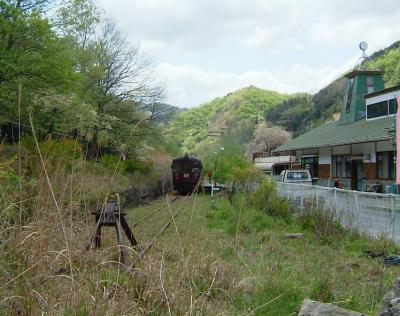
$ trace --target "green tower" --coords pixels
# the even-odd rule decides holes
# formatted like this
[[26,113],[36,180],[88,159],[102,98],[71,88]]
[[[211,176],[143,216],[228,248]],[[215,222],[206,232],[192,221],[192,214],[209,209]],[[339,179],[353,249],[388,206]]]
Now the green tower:
[[343,104],[340,117],[338,124],[344,124],[353,123],[358,120],[365,118],[366,105],[364,96],[369,93],[384,89],[383,71],[377,70],[354,70],[344,76],[348,79],[347,80],[344,92]]

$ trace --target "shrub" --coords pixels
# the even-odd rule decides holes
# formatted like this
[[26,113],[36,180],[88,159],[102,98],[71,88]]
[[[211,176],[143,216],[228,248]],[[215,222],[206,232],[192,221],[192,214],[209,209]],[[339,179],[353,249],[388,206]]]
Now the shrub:
[[395,254],[399,252],[399,248],[396,246],[395,242],[386,235],[382,234],[377,238],[372,239],[371,243],[368,244],[368,248],[363,249],[365,253],[366,252],[371,251],[378,253],[382,253],[384,255],[388,255]]
[[137,171],[144,175],[149,175],[153,169],[153,165],[152,161],[142,161],[130,159],[124,161],[125,167],[125,171],[128,173],[133,173]]
[[100,162],[107,168],[113,171],[116,170],[120,173],[129,173],[134,174],[132,173],[138,172],[144,175],[148,175],[152,172],[153,166],[152,161],[142,161],[130,159],[124,160],[120,160],[119,156],[111,155],[105,155],[101,157]]
[[270,215],[282,217],[286,220],[290,220],[292,216],[287,200],[284,199],[279,196],[276,189],[276,184],[273,180],[269,179],[263,179],[260,184],[258,188],[250,197],[251,203],[254,207],[263,211]]
[[330,244],[339,239],[343,239],[343,236],[350,233],[350,231],[345,229],[337,218],[334,210],[330,209],[322,210],[318,208],[314,207],[304,208],[299,218],[301,224],[304,228],[308,228],[312,230],[323,243]]
[[[61,168],[70,171],[73,167],[75,161],[82,157],[82,149],[80,143],[69,139],[49,139],[39,143],[39,148],[48,172],[52,172]],[[30,136],[24,136],[21,141],[21,145],[23,152],[22,156],[25,157],[25,160],[29,160],[30,170],[34,173],[35,171],[42,170],[42,166],[35,143],[34,138]]]
[[125,166],[124,161],[120,160],[121,159],[117,156],[113,155],[105,155],[101,157],[100,162],[103,165],[108,169],[111,170],[117,170],[118,173],[122,173],[124,172],[126,167]]

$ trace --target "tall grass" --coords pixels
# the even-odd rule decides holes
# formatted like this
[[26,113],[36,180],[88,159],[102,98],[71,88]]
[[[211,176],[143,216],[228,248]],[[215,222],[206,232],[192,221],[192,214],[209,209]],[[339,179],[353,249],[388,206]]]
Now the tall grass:
[[[118,249],[113,242],[108,244],[103,251],[85,252],[85,245],[93,225],[91,211],[101,208],[110,187],[110,178],[115,177],[112,191],[122,191],[130,186],[130,177],[138,177],[130,165],[130,175],[124,175],[120,172],[114,175],[115,170],[104,164],[85,160],[78,142],[67,140],[50,140],[36,144],[34,138],[25,138],[21,143],[20,171],[18,168],[18,147],[0,143],[0,310],[7,315],[40,315],[44,312],[50,315],[64,314],[85,315],[92,312],[94,306],[101,313],[114,310],[123,313],[111,294],[105,294],[110,284],[103,280],[104,267],[110,268],[118,262]],[[112,286],[119,296],[119,284],[112,281]],[[119,281],[125,282],[123,276]],[[22,184],[21,190],[18,183]]]
[[[0,252],[0,312],[6,315],[263,315],[290,315],[295,313],[304,298],[317,299],[365,312],[373,312],[396,271],[389,268],[383,270],[380,262],[364,255],[366,249],[384,249],[388,252],[395,251],[393,245],[356,236],[340,241],[333,235],[344,232],[332,221],[315,212],[302,220],[294,217],[287,202],[278,197],[273,182],[263,182],[257,191],[246,195],[236,193],[230,201],[222,195],[218,197],[214,209],[208,196],[193,196],[166,207],[164,211],[143,224],[134,227],[134,233],[141,245],[151,240],[178,209],[182,210],[171,226],[143,258],[139,258],[133,249],[129,249],[132,270],[121,269],[118,246],[112,229],[103,229],[103,248],[87,252],[84,249],[94,221],[90,212],[100,208],[109,189],[109,180],[115,173],[107,164],[113,164],[112,159],[97,163],[84,160],[77,143],[48,141],[38,144],[43,158],[42,165],[33,141],[26,138],[21,147],[21,173],[18,172],[15,146],[0,145]],[[167,201],[163,200],[158,204],[144,206],[128,212],[128,222],[135,222]],[[120,191],[131,184],[127,176],[117,173],[112,190]],[[287,232],[303,232],[304,238],[290,240],[283,238]],[[64,222],[64,236],[51,189]],[[20,173],[23,189],[19,192]],[[143,179],[136,174],[135,180]]]

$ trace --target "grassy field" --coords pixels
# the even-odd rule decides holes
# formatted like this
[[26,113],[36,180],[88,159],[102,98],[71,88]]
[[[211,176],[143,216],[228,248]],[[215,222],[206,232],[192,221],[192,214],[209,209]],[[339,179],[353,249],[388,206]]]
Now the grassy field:
[[[309,298],[333,303],[343,307],[371,314],[377,311],[382,296],[392,284],[399,273],[399,268],[385,266],[378,260],[364,255],[367,250],[394,252],[395,248],[383,238],[373,241],[345,231],[332,222],[330,233],[315,230],[309,219],[298,219],[286,214],[273,216],[264,211],[250,206],[245,196],[235,196],[232,206],[226,197],[217,197],[214,209],[208,196],[182,198],[136,228],[135,233],[142,244],[150,240],[177,209],[183,209],[174,223],[155,245],[140,264],[147,279],[137,301],[145,313],[224,315],[295,315],[303,299]],[[130,210],[128,218],[133,223],[153,210],[158,204]],[[286,233],[304,233],[304,238],[292,239],[284,238]]]
[[[50,211],[36,217],[26,226],[14,229],[5,244],[0,263],[0,315],[185,315],[296,315],[303,299],[309,298],[328,302],[373,315],[377,310],[383,295],[399,274],[400,268],[385,266],[378,260],[365,255],[366,250],[384,251],[390,255],[398,250],[384,238],[372,241],[346,231],[314,209],[301,218],[294,217],[285,201],[278,199],[271,191],[245,194],[237,194],[230,199],[225,196],[217,196],[214,206],[209,196],[202,195],[178,198],[174,203],[172,195],[142,207],[127,210],[127,218],[142,250],[151,242],[172,215],[179,211],[178,215],[162,236],[155,240],[148,252],[141,259],[134,250],[130,249],[132,269],[126,270],[120,263],[114,228],[103,228],[103,243],[100,249],[87,252],[84,248],[93,225],[92,215],[65,223],[63,234],[57,221],[57,212]],[[303,233],[304,237],[296,239],[285,239],[286,233]],[[145,221],[141,220],[160,206],[165,207]],[[64,241],[68,242],[68,252]]]

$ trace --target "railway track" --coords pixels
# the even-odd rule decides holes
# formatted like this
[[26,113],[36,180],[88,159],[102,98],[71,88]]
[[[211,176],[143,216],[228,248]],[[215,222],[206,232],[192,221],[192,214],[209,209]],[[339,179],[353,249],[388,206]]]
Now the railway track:
[[[160,217],[165,214],[166,218],[163,225],[154,231],[154,227],[148,224],[139,236],[147,235],[146,241],[140,243],[140,244],[137,248],[138,255],[142,258],[155,244],[163,235],[180,214],[184,208],[184,202],[191,196],[175,196],[170,200],[168,200],[160,206],[153,210],[148,214],[137,220],[130,227],[140,227],[143,223],[148,223],[151,218],[158,214]],[[174,212],[172,213],[169,209],[169,205],[174,205]],[[180,206],[177,202],[183,202]],[[164,209],[165,213],[162,212]]]
[[[149,214],[143,217],[136,222],[131,225],[133,227],[134,227],[140,224],[156,214],[162,210],[166,207],[167,207],[167,203],[165,203]],[[177,196],[172,200],[168,202],[172,203],[179,199],[181,197]]]

